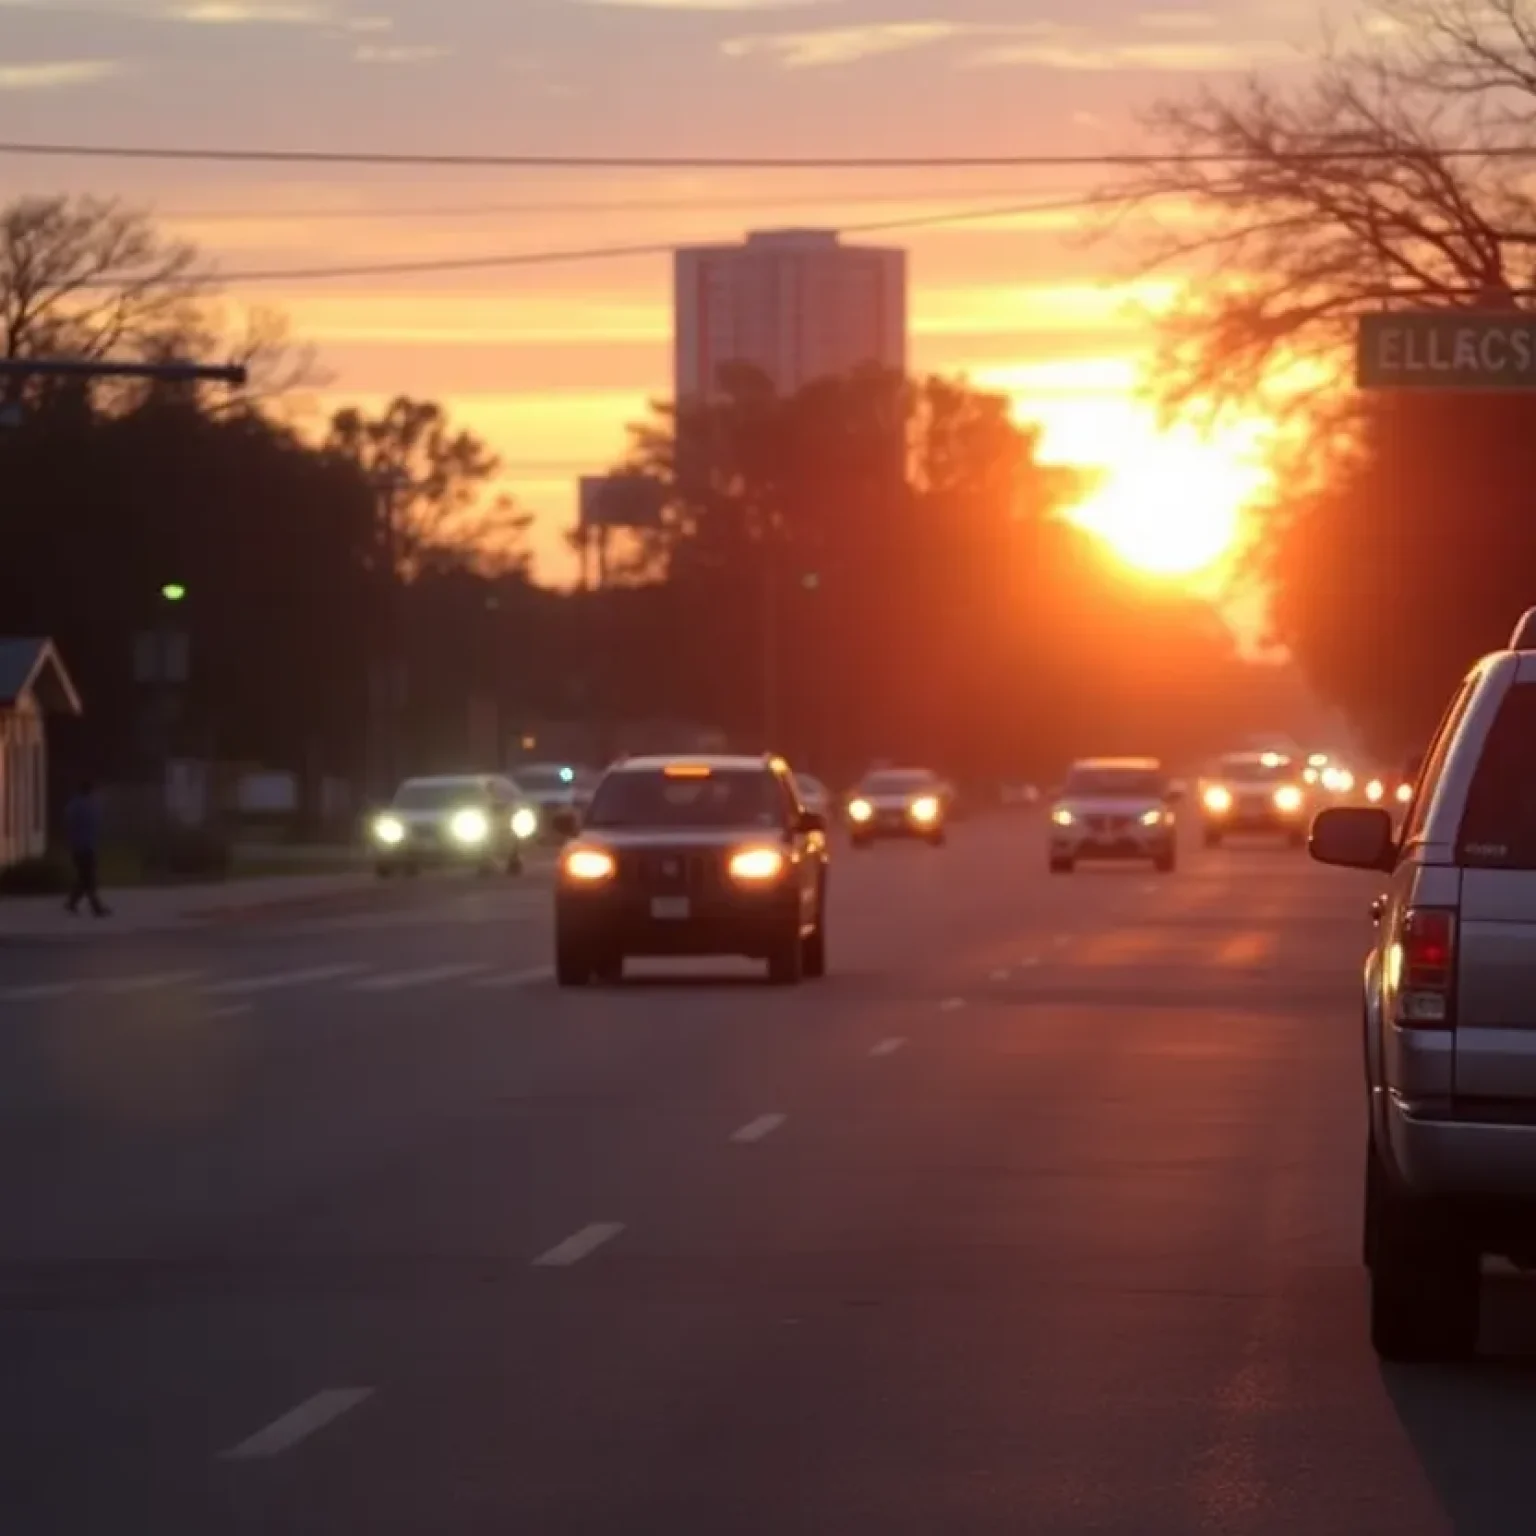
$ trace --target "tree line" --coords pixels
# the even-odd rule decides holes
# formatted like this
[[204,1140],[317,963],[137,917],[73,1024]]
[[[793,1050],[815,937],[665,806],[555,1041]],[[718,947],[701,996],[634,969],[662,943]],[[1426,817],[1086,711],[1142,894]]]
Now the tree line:
[[[527,515],[498,490],[498,457],[439,404],[402,396],[377,415],[344,408],[316,431],[297,408],[322,376],[272,313],[230,314],[196,252],[162,239],[149,217],[109,201],[27,199],[0,213],[0,345],[8,358],[235,359],[249,366],[252,387],[9,379],[4,389],[21,422],[0,432],[0,632],[53,636],[86,698],[86,718],[58,736],[63,768],[118,781],[152,775],[167,753],[342,776],[358,783],[504,757],[556,726],[591,759],[639,742],[645,720],[695,722],[745,750],[771,745],[841,781],[876,756],[934,761],[957,777],[1049,776],[1078,751],[1202,753],[1295,715],[1296,698],[1284,673],[1246,666],[1210,605],[1131,578],[1062,514],[1082,489],[1074,474],[1041,464],[1037,431],[1014,420],[1004,399],[959,381],[868,372],[815,384],[786,400],[749,369],[735,369],[714,402],[662,402],[635,429],[622,469],[654,485],[660,520],[623,538],[603,591],[542,587],[530,566]],[[168,689],[135,674],[137,640],[167,629],[189,637],[188,678]]]
[[1230,91],[1207,89],[1156,104],[1145,119],[1155,158],[1105,193],[1116,231],[1137,211],[1159,216],[1137,271],[1171,270],[1190,280],[1179,305],[1162,320],[1156,370],[1167,410],[1208,418],[1257,412],[1276,423],[1276,493],[1257,515],[1250,564],[1269,591],[1272,628],[1325,697],[1344,708],[1383,754],[1418,749],[1471,661],[1506,642],[1519,613],[1536,601],[1536,531],[1529,496],[1536,443],[1536,398],[1531,394],[1365,393],[1353,385],[1355,328],[1360,314],[1386,310],[1523,313],[1532,307],[1536,218],[1528,152],[1536,151],[1536,38],[1526,0],[1390,0],[1369,12],[1352,38],[1333,38],[1298,84],[1255,78]]

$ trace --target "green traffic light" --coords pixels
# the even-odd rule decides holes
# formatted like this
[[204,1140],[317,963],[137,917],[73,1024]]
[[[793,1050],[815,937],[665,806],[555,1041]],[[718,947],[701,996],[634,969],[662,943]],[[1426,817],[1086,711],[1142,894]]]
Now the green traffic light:
[[168,602],[180,602],[186,597],[186,589],[184,585],[177,583],[167,583],[161,587],[160,592],[163,599]]

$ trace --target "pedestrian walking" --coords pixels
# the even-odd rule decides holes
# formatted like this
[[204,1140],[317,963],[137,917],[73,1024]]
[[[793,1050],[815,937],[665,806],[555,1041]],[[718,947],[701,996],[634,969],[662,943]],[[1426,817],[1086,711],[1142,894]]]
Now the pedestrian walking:
[[64,818],[65,832],[74,874],[72,887],[65,905],[71,915],[77,914],[81,901],[86,901],[97,918],[109,915],[109,910],[102,902],[99,891],[99,857],[102,817],[100,802],[93,783],[85,779],[65,807]]

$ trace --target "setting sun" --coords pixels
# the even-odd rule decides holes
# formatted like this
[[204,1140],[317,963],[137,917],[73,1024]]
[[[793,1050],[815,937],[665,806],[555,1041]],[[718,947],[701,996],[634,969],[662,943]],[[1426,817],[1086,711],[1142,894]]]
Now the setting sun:
[[1189,436],[1159,436],[1105,467],[1105,480],[1071,512],[1074,521],[1102,537],[1119,559],[1140,572],[1159,577],[1188,577],[1208,572],[1232,550],[1239,535],[1243,509],[1262,485],[1262,472],[1228,445]]

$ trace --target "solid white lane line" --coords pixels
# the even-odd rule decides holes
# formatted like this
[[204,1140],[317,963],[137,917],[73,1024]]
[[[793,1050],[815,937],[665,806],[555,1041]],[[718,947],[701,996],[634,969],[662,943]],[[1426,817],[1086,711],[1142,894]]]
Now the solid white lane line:
[[128,977],[99,984],[99,990],[112,995],[128,994],[186,985],[200,980],[205,973],[197,971],[181,971]]
[[360,964],[342,963],[258,975],[217,983],[206,989],[210,996],[223,996],[253,994],[333,980],[356,973],[366,968]]
[[960,997],[950,997],[943,1000],[940,1004],[941,1011],[954,1011],[964,1007],[965,1003],[964,999]]
[[531,1261],[535,1266],[552,1267],[565,1267],[575,1264],[624,1231],[624,1224],[608,1222],[590,1224]]
[[490,968],[486,963],[455,963],[402,971],[369,977],[351,984],[349,990],[374,993],[399,991],[443,981],[458,979],[483,972]]
[[740,1127],[731,1134],[730,1141],[737,1143],[752,1143],[760,1141],[785,1123],[787,1116],[780,1113],[769,1113],[760,1116]]
[[471,987],[489,989],[501,989],[519,987],[552,978],[553,972],[548,965],[521,970],[501,973],[488,977],[482,977],[472,980],[468,983]]
[[889,1037],[880,1041],[870,1050],[869,1055],[876,1057],[882,1057],[892,1055],[901,1048],[904,1043],[904,1037]]
[[62,983],[37,984],[7,989],[0,993],[0,998],[9,1001],[25,1001],[42,1000],[69,995],[79,990],[81,984],[77,982],[60,982]]
[[288,1450],[364,1401],[373,1393],[374,1388],[334,1388],[321,1391],[222,1454],[223,1459],[245,1460],[272,1457]]
[[1029,955],[1024,957],[1018,962],[1020,966],[1025,968],[1037,966],[1041,963],[1039,955]]
[[212,1009],[206,1017],[213,1018],[224,1018],[247,1014],[253,1011],[253,1005],[249,1003],[234,1003]]

